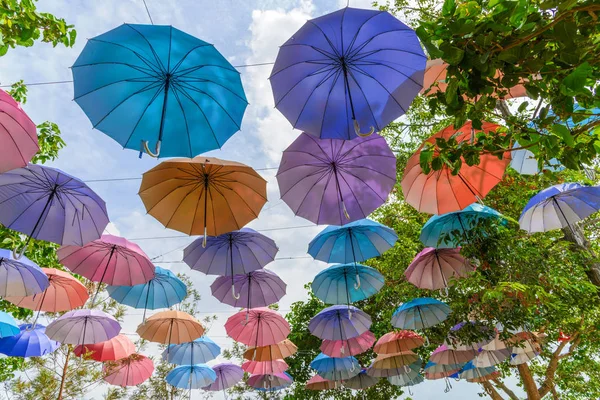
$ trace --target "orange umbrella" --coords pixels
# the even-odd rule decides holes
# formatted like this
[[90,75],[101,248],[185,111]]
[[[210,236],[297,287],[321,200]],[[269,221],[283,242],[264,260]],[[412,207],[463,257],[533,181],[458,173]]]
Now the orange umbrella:
[[316,391],[324,390],[337,389],[338,387],[338,383],[339,382],[325,379],[318,375],[314,375],[306,384],[305,386],[307,390],[311,390]]
[[267,200],[266,189],[266,181],[253,169],[243,164],[236,162],[198,156],[192,159],[179,158],[166,161],[144,173],[139,193],[148,213],[153,216],[166,227],[191,235],[215,236],[239,229],[257,217]]
[[101,362],[109,361],[113,361],[128,357],[137,351],[134,344],[126,335],[120,334],[107,341],[93,344],[80,345],[76,346],[73,351],[76,356],[81,356],[88,354],[91,359]]
[[[442,214],[461,210],[473,203],[484,198],[491,189],[502,180],[503,175],[510,161],[510,152],[505,152],[502,159],[493,154],[482,154],[478,165],[469,166],[463,161],[461,169],[457,175],[452,174],[452,168],[445,163],[439,171],[431,170],[428,175],[424,173],[420,165],[420,154],[425,144],[435,145],[437,138],[447,140],[453,137],[458,143],[472,140],[473,133],[481,131],[473,129],[471,120],[457,130],[451,125],[431,137],[409,158],[401,184],[405,200],[419,211],[434,214]],[[482,132],[494,132],[501,126],[483,121]]]
[[371,368],[378,369],[396,369],[402,367],[406,367],[418,360],[419,358],[417,354],[411,351],[403,351],[398,353],[386,354],[379,354],[375,359],[372,364]]
[[380,354],[392,354],[410,350],[422,346],[424,343],[424,339],[415,332],[407,330],[401,330],[387,333],[380,338],[374,346],[374,352]]
[[179,344],[193,341],[203,335],[205,330],[199,321],[185,312],[169,310],[157,313],[148,318],[145,322],[139,325],[136,331],[141,338],[154,342],[165,344]]
[[248,360],[259,361],[270,361],[289,357],[297,352],[297,346],[293,344],[290,340],[286,339],[278,343],[272,345],[257,347],[249,347],[244,353],[244,358]]

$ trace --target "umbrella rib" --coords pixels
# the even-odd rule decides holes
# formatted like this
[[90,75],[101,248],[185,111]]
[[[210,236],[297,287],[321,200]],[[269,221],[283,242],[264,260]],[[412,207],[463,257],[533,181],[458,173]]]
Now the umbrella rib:
[[314,71],[300,79],[293,85],[281,96],[279,100],[276,100],[275,106],[277,107],[292,91],[302,83],[305,79],[313,77],[317,75],[325,73],[327,74],[315,87],[311,93],[312,94],[308,96],[309,100],[316,89],[318,87],[325,81],[329,79],[329,78],[334,75],[330,72],[338,72],[335,70],[339,70],[339,67],[333,66],[328,66],[315,71]]
[[230,88],[215,80],[206,79],[202,78],[182,78],[178,77],[174,80],[180,85],[183,86],[184,83],[194,89],[190,89],[205,94],[210,97],[217,103],[218,103],[213,97],[208,95],[205,91],[196,87],[191,84],[193,83],[207,83],[215,85],[220,87],[233,95],[247,104],[249,103],[246,98],[240,95]]
[[[298,65],[303,64],[311,64],[322,65],[332,67],[336,64],[335,63],[336,59],[331,57],[327,56],[327,59],[314,59],[304,60],[292,63],[271,74],[269,78],[270,79],[274,77],[280,73]],[[304,46],[311,47],[315,50],[320,51],[312,46],[303,44],[296,44],[294,45],[281,46],[281,47],[298,46]],[[315,71],[309,74],[308,76],[313,75],[317,72]]]
[[361,53],[360,52],[376,38],[385,34],[397,32],[411,32],[413,29],[407,28],[405,29],[394,29],[381,32],[374,35],[353,50],[353,53],[348,56],[349,58],[352,57],[352,60],[361,59],[365,54],[369,55],[383,50],[388,51],[386,50],[402,52],[426,58],[426,56],[422,53],[409,51],[404,49],[398,48],[381,48]]
[[[23,155],[21,149],[17,144],[16,140],[6,127],[5,127],[3,123],[0,123],[0,126],[5,130],[8,137],[10,138],[18,152],[20,157],[24,164],[27,164],[28,162]],[[11,119],[17,124],[26,132],[26,129],[15,119],[11,115],[7,113],[2,113],[7,116]],[[33,140],[29,134],[24,135],[33,143],[37,145],[34,140]],[[38,147],[39,149],[39,144]]]
[[[370,104],[363,90],[358,81],[354,75],[353,71],[357,72],[370,78],[388,93],[389,95],[394,101],[401,109],[406,114],[406,109],[402,106],[389,90],[380,82],[372,76],[361,69],[353,66],[350,66],[349,70],[349,74],[352,78],[363,96],[371,114],[377,126],[378,122],[374,114]],[[380,130],[379,126],[376,127]]]
[[85,64],[79,64],[72,66],[72,68],[91,67],[102,65],[122,65],[130,68],[147,75],[147,77],[125,79],[118,82],[129,81],[144,81],[144,79],[153,78],[159,80],[163,78],[154,70],[150,68],[146,68],[136,65],[123,62],[115,61],[99,61],[97,62],[92,62]]
[[[362,24],[357,28],[350,44],[348,47],[348,57],[352,57],[353,55],[353,51],[355,54],[356,50],[357,49],[353,49],[353,48],[360,33],[360,32],[365,25],[374,18],[384,13],[384,11],[380,11],[375,13],[362,22]],[[359,45],[358,49],[360,49],[362,45]]]
[[339,59],[342,56],[338,51],[330,39],[321,28],[321,27],[316,24],[313,20],[308,20],[307,23],[309,23],[316,27],[321,33],[326,41],[329,45],[335,56],[335,57]]
[[182,104],[180,98],[178,94],[175,86],[173,86],[173,92],[182,114],[184,122],[185,122],[186,134],[189,147],[189,155],[191,159],[193,156],[191,138],[188,121]]
[[[210,67],[218,68],[240,75],[238,71],[234,68],[230,68],[224,65],[214,64],[199,64],[181,70],[177,70],[178,68],[177,66],[172,74],[176,76],[177,78],[181,78],[186,76],[191,73],[203,68]],[[207,77],[206,80],[210,80]],[[211,45],[213,48],[215,47]]]
[[[148,45],[149,49],[151,52],[158,66],[163,74],[167,73],[168,71],[163,64],[162,61],[156,52],[154,48],[148,39],[140,32],[136,29],[130,24],[125,25],[140,35],[142,38]],[[170,28],[172,31],[172,26]]]
[[[137,57],[152,70],[157,74],[163,72],[159,65],[154,65],[151,60],[142,55],[131,48],[121,44],[95,38],[89,39],[90,42],[96,42],[113,45],[122,48],[131,52]],[[73,68],[77,67],[76,64]]]
[[[147,111],[150,106],[156,99],[162,90],[162,84],[161,86],[154,95],[144,109],[138,120],[134,126],[130,134],[125,143],[125,147],[128,144],[137,128],[139,124],[145,115]],[[121,106],[119,104],[117,107]]]

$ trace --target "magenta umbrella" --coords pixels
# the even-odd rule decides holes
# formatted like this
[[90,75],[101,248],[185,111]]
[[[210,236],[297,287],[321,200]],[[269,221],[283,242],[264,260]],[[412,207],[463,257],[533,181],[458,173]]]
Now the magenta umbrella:
[[115,318],[101,311],[97,310],[80,309],[68,312],[52,322],[46,328],[46,335],[51,339],[59,342],[65,344],[81,345],[98,343],[107,341],[118,335],[121,330],[121,326]]
[[5,91],[0,89],[0,174],[16,168],[25,167],[39,149],[38,143],[37,130],[36,126],[15,100]]
[[405,271],[405,275],[408,281],[417,287],[423,289],[435,290],[449,287],[451,278],[463,278],[476,269],[470,262],[460,255],[460,248],[443,248],[439,249],[428,247],[419,252]]
[[229,317],[225,324],[225,328],[228,335],[233,339],[246,345],[256,347],[266,346],[278,343],[284,340],[290,334],[290,327],[287,321],[281,315],[274,311],[267,308],[256,308],[246,311],[241,311]]
[[281,197],[295,214],[317,224],[341,225],[364,218],[385,202],[396,182],[396,158],[383,138],[375,134],[350,140],[322,139],[303,133],[284,151],[277,176]]
[[248,309],[255,307],[265,307],[277,302],[286,294],[286,284],[278,275],[271,271],[266,269],[262,269],[243,274],[233,276],[234,286],[234,292],[238,293],[237,297],[231,296],[231,278],[224,276],[217,278],[211,286],[211,290],[214,297],[222,303],[230,305],[234,307],[245,307]]

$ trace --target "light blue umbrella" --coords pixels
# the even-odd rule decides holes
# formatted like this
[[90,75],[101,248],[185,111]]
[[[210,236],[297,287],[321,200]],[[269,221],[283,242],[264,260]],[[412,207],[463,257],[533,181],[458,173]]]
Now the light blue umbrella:
[[392,317],[392,325],[397,328],[414,330],[428,328],[444,321],[448,316],[451,311],[450,307],[446,304],[438,300],[431,298],[417,298],[401,305],[394,313]]
[[316,370],[318,375],[325,379],[336,381],[349,379],[357,375],[361,372],[361,368],[356,358],[352,357],[336,358],[330,357],[322,353],[321,353],[310,363],[310,367]]
[[[468,237],[473,234],[472,232],[477,229],[480,223],[485,220],[491,219],[500,221],[506,223],[507,218],[492,208],[477,203],[473,203],[460,211],[452,212],[440,215],[434,215],[426,222],[421,231],[420,238],[421,242],[427,247],[444,248],[454,248],[462,245],[460,236],[464,235]],[[459,232],[459,236],[454,235],[453,232]]]
[[311,286],[315,295],[324,302],[328,304],[348,304],[366,299],[377,293],[384,286],[384,277],[376,269],[359,264],[338,264],[330,267],[322,271],[315,277]]
[[170,363],[181,365],[193,365],[196,363],[205,363],[216,358],[220,354],[221,348],[213,341],[207,337],[203,336],[191,342],[184,343],[175,345],[171,345],[163,351],[162,358]]
[[160,157],[192,157],[210,150],[220,148],[240,127],[247,102],[238,71],[211,45],[170,26],[125,24],[89,40],[73,66],[74,92],[75,100],[87,115],[95,128],[105,133],[126,148],[146,151]]
[[10,337],[16,335],[20,333],[20,329],[15,320],[10,314],[0,311],[0,338]]
[[25,297],[44,292],[49,285],[49,279],[45,272],[37,265],[24,256],[22,256],[18,259],[14,259],[12,250],[0,249],[0,297]]
[[179,366],[170,371],[165,378],[166,382],[171,385],[179,388],[188,389],[197,389],[205,387],[215,382],[217,376],[213,369],[206,365],[202,364],[198,364],[194,365],[185,365]]
[[0,353],[13,357],[37,357],[52,353],[60,346],[59,342],[49,339],[45,332],[45,326],[38,324],[32,329],[32,324],[23,324],[19,326],[20,332],[13,336],[4,337],[0,339]]

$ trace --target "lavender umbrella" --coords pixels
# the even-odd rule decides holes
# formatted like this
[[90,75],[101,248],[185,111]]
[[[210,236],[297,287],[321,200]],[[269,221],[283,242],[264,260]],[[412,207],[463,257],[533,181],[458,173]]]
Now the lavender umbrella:
[[97,310],[82,309],[68,312],[63,315],[51,323],[46,328],[46,333],[49,338],[65,344],[71,344],[75,345],[100,343],[111,339],[119,334],[121,327],[115,318],[101,311]]
[[358,336],[370,329],[371,323],[371,317],[364,312],[353,306],[339,305],[335,305],[324,309],[311,319],[308,326],[310,332],[321,339],[332,340],[347,340]]
[[49,279],[42,269],[34,263],[25,257],[21,257],[18,261],[13,258],[10,250],[4,249],[0,249],[0,297],[10,297],[12,296],[20,298],[33,295],[44,292],[49,285]]
[[383,138],[377,135],[347,141],[327,139],[318,139],[303,133],[284,151],[277,177],[281,197],[295,214],[317,224],[341,225],[364,218],[385,202],[396,182],[396,158]]
[[214,391],[225,390],[232,387],[242,380],[244,372],[240,366],[230,363],[221,363],[223,364],[218,364],[212,367],[217,377],[214,383],[201,389],[209,391]]
[[286,284],[280,277],[270,270],[263,269],[250,272],[246,274],[233,276],[234,286],[234,292],[238,293],[239,297],[232,297],[230,294],[230,285],[231,279],[225,276],[217,278],[211,286],[212,295],[223,303],[236,307],[245,307],[249,309],[256,307],[265,307],[277,302],[286,294]]
[[23,233],[29,236],[20,254],[24,253],[31,238],[47,241],[63,245],[74,245],[81,246],[100,237],[109,221],[104,201],[83,182],[57,169],[31,164],[26,167],[13,170],[0,175],[0,223],[6,227]]
[[371,127],[369,132],[378,131],[405,113],[414,98],[422,88],[426,59],[418,39],[414,31],[385,11],[345,8],[309,21],[281,47],[270,77],[276,106],[295,128],[306,131],[317,137],[344,139],[351,139],[360,134],[360,126]]

